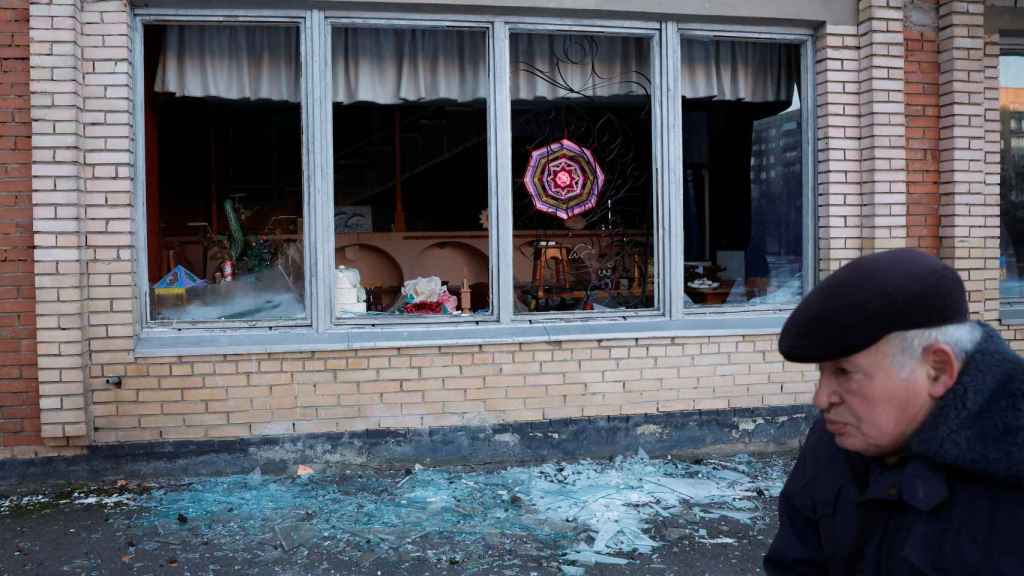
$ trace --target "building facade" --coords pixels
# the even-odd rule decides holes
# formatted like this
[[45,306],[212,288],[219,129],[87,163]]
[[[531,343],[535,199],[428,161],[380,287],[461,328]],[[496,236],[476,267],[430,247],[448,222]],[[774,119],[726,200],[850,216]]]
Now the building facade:
[[997,325],[1014,345],[1024,348],[1017,297],[1015,167],[1024,118],[1018,118],[1016,30],[1024,31],[1024,7],[1013,1],[877,0],[787,0],[763,6],[726,2],[596,2],[583,11],[570,2],[491,1],[300,3],[212,3],[34,0],[0,8],[0,360],[0,458],[74,454],[96,445],[387,429],[420,429],[808,404],[817,371],[782,360],[775,343],[787,313],[816,281],[860,254],[908,245],[937,254],[956,268],[966,281],[973,316]]

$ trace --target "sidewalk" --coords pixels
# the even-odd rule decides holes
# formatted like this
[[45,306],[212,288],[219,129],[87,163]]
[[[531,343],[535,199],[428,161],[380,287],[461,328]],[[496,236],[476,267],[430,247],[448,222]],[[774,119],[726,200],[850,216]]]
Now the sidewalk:
[[130,479],[93,485],[55,486],[39,491],[23,486],[0,500],[0,574],[325,574],[389,574],[610,575],[614,574],[745,575],[760,573],[760,559],[776,526],[775,498],[792,463],[793,454],[725,457],[688,461],[652,459],[641,453],[611,460],[510,467],[415,468],[391,470],[347,465],[313,470],[254,470],[248,475],[139,482]]

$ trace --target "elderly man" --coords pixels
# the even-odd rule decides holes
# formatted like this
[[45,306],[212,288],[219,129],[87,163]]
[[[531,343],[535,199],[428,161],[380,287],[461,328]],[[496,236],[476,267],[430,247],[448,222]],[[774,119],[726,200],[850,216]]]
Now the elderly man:
[[861,257],[832,274],[811,292],[787,320],[779,341],[781,355],[793,362],[818,363],[821,375],[813,400],[822,415],[812,427],[779,500],[779,529],[763,563],[768,575],[1024,575],[1024,539],[1019,535],[1024,509],[1024,362],[989,325],[969,321],[964,285],[955,271],[935,258],[909,248]]

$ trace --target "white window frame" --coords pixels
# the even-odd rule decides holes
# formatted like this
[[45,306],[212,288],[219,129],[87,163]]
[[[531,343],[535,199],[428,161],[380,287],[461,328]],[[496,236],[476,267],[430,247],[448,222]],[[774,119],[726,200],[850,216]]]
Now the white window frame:
[[[135,164],[134,201],[136,224],[135,245],[137,261],[136,280],[139,308],[137,327],[142,333],[148,330],[186,330],[213,327],[220,330],[255,328],[265,329],[306,327],[315,324],[313,282],[308,272],[315,259],[314,246],[310,243],[315,202],[310,178],[312,157],[309,144],[309,128],[314,124],[310,102],[316,100],[310,96],[313,88],[309,67],[311,48],[308,41],[314,36],[309,29],[310,22],[305,12],[292,10],[247,12],[244,17],[239,11],[234,17],[230,14],[183,13],[175,10],[169,11],[136,14],[133,30],[133,59],[135,134]],[[304,296],[304,317],[292,319],[220,321],[155,321],[150,319],[151,303],[148,276],[148,238],[146,194],[145,113],[144,86],[138,79],[144,78],[144,26],[162,24],[282,25],[294,27],[298,32],[300,64],[300,113],[302,136],[302,176]]]
[[[804,179],[804,294],[812,287],[817,269],[815,169],[816,165],[815,88],[814,75],[815,49],[813,28],[680,23],[673,20],[613,20],[568,17],[542,18],[499,15],[363,12],[335,10],[263,10],[134,8],[134,78],[143,78],[142,25],[165,23],[296,23],[300,29],[302,86],[305,301],[305,321],[247,321],[227,323],[178,323],[173,326],[148,323],[149,303],[146,226],[136,225],[138,316],[135,356],[276,352],[650,337],[776,334],[793,306],[684,308],[682,241],[682,183],[682,111],[678,67],[682,34],[797,43],[801,45],[801,91]],[[334,25],[428,28],[470,28],[487,30],[492,91],[487,101],[489,205],[491,212],[490,255],[491,315],[483,317],[425,317],[337,319],[333,312],[334,253],[331,72],[330,53],[331,32]],[[598,312],[513,314],[512,177],[509,84],[509,34],[516,32],[621,34],[651,38],[653,182],[655,213],[656,308]],[[135,215],[138,224],[146,222],[143,86],[135,82]]]

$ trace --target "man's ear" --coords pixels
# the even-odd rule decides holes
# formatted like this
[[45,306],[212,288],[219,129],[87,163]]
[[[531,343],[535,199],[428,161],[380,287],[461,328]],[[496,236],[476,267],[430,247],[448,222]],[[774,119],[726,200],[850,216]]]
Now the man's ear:
[[959,374],[960,368],[960,363],[951,347],[942,343],[934,343],[924,348],[923,357],[927,370],[929,395],[934,399],[939,399],[954,385]]

